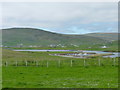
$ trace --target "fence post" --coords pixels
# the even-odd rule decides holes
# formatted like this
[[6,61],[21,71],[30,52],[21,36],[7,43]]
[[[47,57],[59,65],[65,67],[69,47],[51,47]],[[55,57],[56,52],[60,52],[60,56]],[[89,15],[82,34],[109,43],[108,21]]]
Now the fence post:
[[47,60],[47,67],[49,67],[49,62]]
[[8,66],[8,62],[6,60],[5,64],[6,68]]
[[101,64],[100,59],[99,57],[98,61],[99,67]]
[[115,57],[113,61],[114,61],[114,67],[115,65]]
[[18,66],[18,62],[16,60],[16,68]]
[[38,66],[38,61],[36,61],[36,66]]
[[72,59],[71,61],[71,68],[72,66]]
[[25,62],[27,68],[28,63],[27,60]]
[[86,66],[86,60],[84,58],[84,66]]
[[58,66],[60,67],[60,59],[58,62]]

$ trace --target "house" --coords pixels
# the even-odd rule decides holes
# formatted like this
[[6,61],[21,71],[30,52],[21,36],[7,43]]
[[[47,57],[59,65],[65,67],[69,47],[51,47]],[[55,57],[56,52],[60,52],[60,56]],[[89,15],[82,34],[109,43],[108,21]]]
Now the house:
[[105,46],[101,46],[101,48],[107,48],[107,46],[103,45]]

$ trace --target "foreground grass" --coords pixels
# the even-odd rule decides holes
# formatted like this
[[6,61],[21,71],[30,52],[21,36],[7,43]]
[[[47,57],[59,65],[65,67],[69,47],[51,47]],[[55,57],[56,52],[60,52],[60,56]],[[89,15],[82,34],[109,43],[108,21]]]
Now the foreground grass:
[[0,66],[0,90],[2,89],[2,66]]
[[[118,86],[118,58],[116,58],[116,64],[115,66],[113,62],[114,60],[109,58],[105,58],[98,57],[92,58],[86,60],[87,64],[86,65],[88,66],[84,66],[84,60],[79,58],[68,58],[66,57],[52,56],[48,54],[58,53],[62,53],[60,52],[17,52],[3,49],[3,63],[6,61],[12,64],[10,66],[10,64],[6,67],[3,66],[2,70],[3,88],[117,88]],[[20,62],[27,60],[28,61],[31,63],[31,65],[27,67],[23,66],[17,66],[19,67],[13,66],[13,63],[17,60]],[[37,67],[32,64],[32,62],[32,61],[39,61],[40,65],[42,61],[44,66],[41,65]],[[49,65],[50,64],[48,68],[47,69],[46,65],[46,61],[50,60],[49,61]],[[61,65],[62,66],[58,67],[58,60],[63,60],[61,61]],[[98,59],[100,58],[101,60],[101,66],[98,65]],[[73,60],[73,67],[70,67],[70,61]],[[68,52],[63,52],[66,53]]]
[[57,68],[49,67],[50,68],[44,67],[3,67],[3,88],[117,88],[118,86],[118,68],[114,66],[107,66],[95,67],[89,66],[91,67],[74,67],[70,68],[70,67]]

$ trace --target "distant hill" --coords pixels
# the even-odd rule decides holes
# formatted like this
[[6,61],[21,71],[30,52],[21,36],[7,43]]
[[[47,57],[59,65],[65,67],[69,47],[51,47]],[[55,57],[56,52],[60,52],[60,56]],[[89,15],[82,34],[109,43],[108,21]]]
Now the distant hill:
[[[84,34],[87,36],[98,37],[102,39],[110,41],[114,41],[118,40],[118,33],[91,33],[89,34]],[[119,34],[120,34],[120,33],[119,32]]]
[[2,40],[3,45],[10,46],[14,46],[22,44],[25,45],[40,45],[47,46],[53,44],[51,45],[56,45],[60,44],[65,45],[69,45],[73,44],[78,45],[87,45],[85,44],[91,45],[96,44],[100,44],[108,42],[106,38],[104,41],[104,38],[99,38],[99,35],[97,38],[96,35],[93,34],[89,35],[69,35],[61,34],[45,31],[40,29],[28,28],[10,28],[8,29],[3,29],[2,32],[2,38],[3,42]]

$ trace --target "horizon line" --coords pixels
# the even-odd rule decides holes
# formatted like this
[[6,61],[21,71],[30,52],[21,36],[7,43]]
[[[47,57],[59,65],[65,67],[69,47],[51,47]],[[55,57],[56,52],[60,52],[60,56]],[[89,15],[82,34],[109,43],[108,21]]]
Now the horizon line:
[[120,32],[96,32],[86,33],[88,32],[84,33],[61,33],[53,31],[51,31],[41,28],[28,27],[9,27],[7,28],[0,28],[1,30],[6,29],[10,29],[14,28],[12,29],[16,28],[21,29],[19,28],[24,29],[24,28],[29,29],[35,29],[49,32],[54,33],[60,34],[71,35],[80,35],[83,34],[81,35],[88,34],[93,34],[97,33],[101,34],[106,33],[104,34],[115,33],[120,33]]

